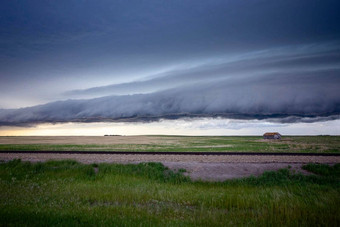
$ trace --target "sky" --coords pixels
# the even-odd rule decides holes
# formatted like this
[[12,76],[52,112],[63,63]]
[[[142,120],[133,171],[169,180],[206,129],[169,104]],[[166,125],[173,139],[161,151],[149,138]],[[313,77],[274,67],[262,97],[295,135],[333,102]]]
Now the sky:
[[340,2],[336,0],[209,0],[151,0],[111,1],[70,0],[48,1],[36,0],[22,1],[4,0],[0,6],[0,135],[52,135],[155,134],[216,135],[258,135],[268,131],[278,131],[285,134],[298,135],[340,134],[340,13]]

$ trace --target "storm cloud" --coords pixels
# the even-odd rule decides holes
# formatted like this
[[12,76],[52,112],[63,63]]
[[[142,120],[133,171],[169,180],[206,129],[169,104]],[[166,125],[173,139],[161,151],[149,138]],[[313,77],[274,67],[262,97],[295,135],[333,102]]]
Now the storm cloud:
[[158,1],[99,1],[95,3],[64,0],[53,2],[24,0],[20,2],[7,1],[0,5],[0,108],[0,126],[33,125],[41,123],[76,122],[148,122],[162,119],[195,118],[264,119],[268,121],[282,123],[327,121],[340,118],[340,26],[339,1],[333,0],[281,0],[273,1],[261,0],[249,2],[236,0]]
[[245,80],[236,78],[212,82],[198,83],[152,93],[103,97],[93,99],[60,101],[37,106],[12,110],[0,110],[0,125],[18,125],[47,122],[67,122],[128,121],[149,121],[163,119],[175,119],[183,117],[220,117],[240,119],[272,119],[279,122],[306,122],[306,118],[310,122],[322,120],[338,119],[340,112],[340,98],[338,94],[340,81],[339,70],[316,75],[302,74],[298,76],[293,74],[268,75]]

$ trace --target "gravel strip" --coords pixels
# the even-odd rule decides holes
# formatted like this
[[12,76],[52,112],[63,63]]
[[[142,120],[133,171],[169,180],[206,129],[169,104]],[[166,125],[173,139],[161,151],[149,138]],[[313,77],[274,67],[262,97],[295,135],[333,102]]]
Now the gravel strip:
[[224,156],[216,155],[201,155],[197,156],[193,155],[130,155],[108,154],[39,154],[29,153],[25,154],[21,153],[0,153],[0,160],[7,161],[14,159],[20,159],[24,161],[37,162],[52,160],[72,159],[84,163],[129,163],[152,162],[161,162],[166,166],[174,170],[183,169],[187,170],[186,174],[194,180],[217,181],[221,181],[234,178],[246,177],[252,175],[256,176],[260,175],[265,171],[276,170],[290,166],[292,171],[298,172],[304,174],[310,174],[300,168],[302,165],[308,163],[324,163],[331,164],[340,163],[340,156],[287,156],[233,155]]
[[185,175],[190,176],[192,180],[215,181],[223,181],[228,179],[248,177],[251,176],[258,176],[262,174],[266,171],[275,171],[284,168],[289,168],[293,172],[297,173],[301,173],[305,175],[309,175],[312,174],[306,171],[301,168],[304,164],[290,163],[206,163],[184,162],[163,162],[163,164],[173,170],[186,169]]

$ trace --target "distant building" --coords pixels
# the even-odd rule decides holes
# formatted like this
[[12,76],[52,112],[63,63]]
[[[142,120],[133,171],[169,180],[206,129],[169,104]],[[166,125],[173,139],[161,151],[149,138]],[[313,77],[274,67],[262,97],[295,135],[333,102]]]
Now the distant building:
[[281,139],[281,134],[277,132],[268,132],[263,135],[264,139]]

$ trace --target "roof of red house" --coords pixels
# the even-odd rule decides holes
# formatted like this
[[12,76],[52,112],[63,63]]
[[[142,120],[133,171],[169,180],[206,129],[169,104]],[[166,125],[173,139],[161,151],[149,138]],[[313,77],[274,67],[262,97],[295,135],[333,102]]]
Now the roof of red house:
[[264,136],[269,136],[280,135],[280,133],[276,132],[268,132],[263,135]]

